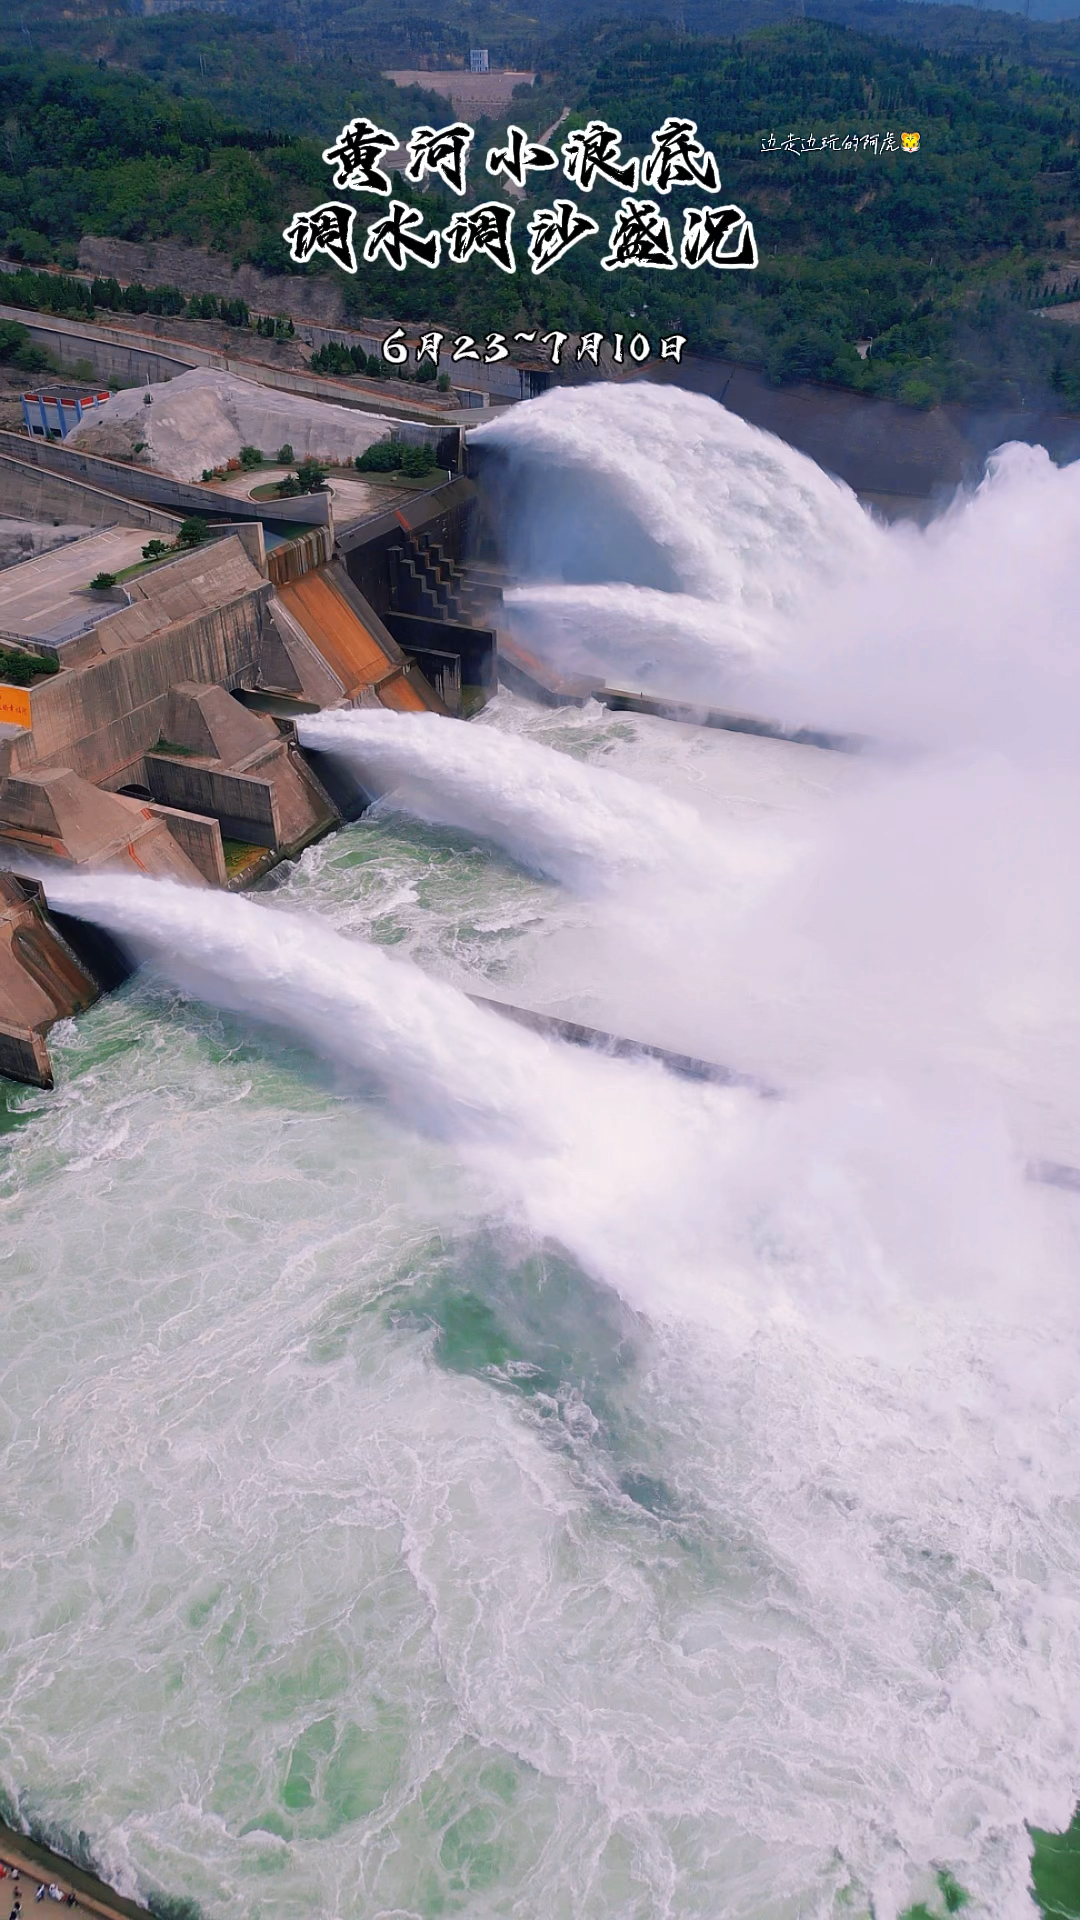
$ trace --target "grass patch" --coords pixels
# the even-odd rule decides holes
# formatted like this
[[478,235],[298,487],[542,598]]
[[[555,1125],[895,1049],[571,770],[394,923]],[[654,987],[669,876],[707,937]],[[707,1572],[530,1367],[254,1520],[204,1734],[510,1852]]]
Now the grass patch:
[[175,550],[171,550],[167,553],[150,559],[142,560],[120,571],[115,577],[118,584],[122,584],[127,581],[147,572],[158,566],[165,560],[177,557]]
[[59,664],[54,660],[15,649],[0,646],[0,682],[10,686],[29,687],[39,678],[49,677],[59,672]]
[[229,880],[240,877],[249,869],[259,864],[266,857],[268,850],[263,847],[241,842],[223,837],[222,843],[226,874]]
[[166,755],[170,757],[182,757],[199,758],[203,757],[196,750],[169,741],[160,735],[153,746],[148,750],[152,753]]

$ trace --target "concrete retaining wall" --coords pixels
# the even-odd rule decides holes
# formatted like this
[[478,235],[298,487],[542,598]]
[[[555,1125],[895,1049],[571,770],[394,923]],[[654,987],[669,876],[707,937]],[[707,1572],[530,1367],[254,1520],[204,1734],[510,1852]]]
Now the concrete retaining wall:
[[125,498],[156,506],[184,517],[190,514],[210,515],[224,520],[245,519],[285,525],[295,523],[326,526],[331,524],[330,493],[318,493],[280,501],[257,501],[220,492],[209,485],[179,482],[149,469],[107,459],[60,443],[32,439],[0,431],[0,454],[30,467],[72,478]]
[[210,885],[224,889],[227,885],[227,873],[224,856],[221,827],[217,819],[195,813],[180,811],[166,805],[153,804],[148,811],[163,821],[173,838]]
[[4,454],[0,456],[0,513],[23,519],[97,527],[124,525],[175,536],[181,519],[146,503],[132,501],[115,494]]
[[266,567],[270,579],[277,587],[302,577],[307,573],[329,563],[333,553],[333,536],[328,528],[314,528],[285,545],[272,549],[266,556]]
[[228,688],[256,684],[264,603],[272,592],[269,584],[221,608],[212,609],[106,658],[89,662],[79,672],[63,673],[31,689],[33,729],[0,744],[0,773],[30,770],[41,765],[63,764],[91,781],[118,784],[140,778],[142,758],[162,734],[171,686],[182,681],[221,684]]
[[[230,353],[167,337],[160,340],[132,329],[50,315],[0,304],[0,318],[16,320],[28,329],[33,339],[66,367],[85,360],[92,367],[94,377],[133,385],[168,380],[199,367],[228,372],[276,390],[430,427],[436,433],[459,418],[456,412],[434,401],[429,404],[413,396],[397,397],[388,379],[385,392],[355,386],[352,382],[302,371],[277,368],[237,350]],[[238,341],[245,341],[245,334],[238,329]]]
[[200,363],[182,358],[175,348],[162,349],[136,344],[119,329],[102,328],[90,323],[74,322],[25,309],[0,305],[0,318],[17,321],[27,329],[33,342],[48,352],[66,369],[81,361],[90,363],[94,378],[107,381],[113,379],[127,385],[168,380]]
[[150,754],[145,761],[147,784],[159,803],[195,814],[214,816],[224,837],[259,846],[277,849],[283,840],[272,782],[255,776],[227,773],[162,754]]

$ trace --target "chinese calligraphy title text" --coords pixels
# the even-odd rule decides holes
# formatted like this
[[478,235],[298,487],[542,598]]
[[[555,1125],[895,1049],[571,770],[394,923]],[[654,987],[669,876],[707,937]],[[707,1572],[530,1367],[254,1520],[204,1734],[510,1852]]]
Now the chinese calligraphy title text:
[[[654,133],[646,158],[623,158],[621,133],[598,118],[571,132],[561,146],[563,177],[583,194],[602,182],[624,191],[607,238],[602,267],[609,272],[635,267],[659,270],[686,268],[751,269],[759,264],[753,226],[739,206],[711,204],[684,208],[678,250],[660,198],[678,187],[716,196],[722,190],[716,158],[698,141],[696,121],[669,116]],[[388,203],[366,229],[361,254],[366,263],[382,261],[401,272],[413,261],[434,270],[444,258],[454,266],[483,255],[508,275],[517,271],[513,231],[516,208],[494,199],[457,210],[444,228],[427,228],[423,210],[395,197],[388,157],[399,150],[397,135],[365,118],[351,120],[323,155],[339,191],[379,194]],[[403,179],[418,187],[432,175],[459,198],[466,194],[468,160],[476,130],[460,120],[441,128],[417,127],[404,147]],[[353,235],[358,210],[347,202],[331,201],[295,215],[282,235],[298,265],[321,251],[351,274],[359,264]],[[526,223],[527,255],[533,276],[545,272],[582,240],[600,234],[599,224],[571,198],[555,197],[551,206],[538,208]],[[511,124],[504,145],[487,150],[486,172],[506,188],[524,190],[531,174],[549,176],[560,167],[559,155]],[[643,188],[658,198],[638,196]]]

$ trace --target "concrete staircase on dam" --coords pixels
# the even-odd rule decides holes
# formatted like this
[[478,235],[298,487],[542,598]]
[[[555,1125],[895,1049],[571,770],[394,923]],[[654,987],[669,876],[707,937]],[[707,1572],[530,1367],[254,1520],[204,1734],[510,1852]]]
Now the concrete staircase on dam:
[[486,626],[494,609],[502,602],[502,579],[497,569],[475,564],[465,567],[448,556],[439,541],[423,530],[409,530],[395,556],[395,602],[400,611],[434,619],[442,619],[466,625]]

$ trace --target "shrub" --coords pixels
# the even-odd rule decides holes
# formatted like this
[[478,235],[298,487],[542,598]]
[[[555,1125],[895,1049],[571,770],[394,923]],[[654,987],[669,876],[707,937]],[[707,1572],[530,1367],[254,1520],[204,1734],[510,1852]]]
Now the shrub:
[[206,539],[208,531],[206,524],[203,520],[197,517],[191,517],[184,520],[179,530],[177,538],[178,543],[181,547],[192,548],[198,546]]
[[187,317],[202,320],[213,320],[219,318],[219,303],[216,297],[211,294],[194,295],[188,302]]
[[112,276],[104,277],[96,276],[92,282],[90,291],[93,305],[111,311],[120,311],[123,304],[123,293],[118,281]]
[[50,354],[27,337],[26,341],[17,347],[10,357],[10,363],[20,371],[35,372],[51,369],[54,363]]
[[112,572],[100,571],[90,582],[91,589],[95,591],[105,591],[112,588],[116,582],[116,577]]
[[9,234],[7,242],[7,252],[12,259],[25,261],[30,264],[42,264],[50,260],[52,250],[46,237],[35,230],[27,228],[13,228]]
[[382,378],[385,371],[380,357],[372,352],[366,356],[365,371],[369,377]]
[[157,538],[152,538],[142,549],[143,559],[156,559],[170,550],[167,543]]
[[437,386],[439,391],[444,393],[449,391],[451,387],[451,380],[449,375],[445,373],[440,373],[438,377]]
[[170,285],[163,285],[147,290],[147,311],[157,315],[171,315],[183,313],[185,305],[184,296],[178,288]]
[[308,493],[323,490],[326,476],[326,469],[317,459],[309,456],[297,464],[296,475],[301,492]]
[[219,303],[219,317],[227,325],[234,328],[246,328],[249,324],[249,311],[246,301],[239,297],[232,299],[222,298]]
[[15,357],[19,349],[31,343],[28,330],[17,321],[7,320],[0,320],[0,363],[11,363],[15,361]]
[[277,451],[276,462],[282,465],[291,466],[295,458],[294,450],[291,443],[285,442]]
[[932,383],[914,373],[906,378],[899,387],[898,398],[903,404],[925,410],[934,406],[938,399],[938,395]]
[[417,366],[415,373],[415,380],[419,383],[428,383],[436,381],[438,377],[438,369],[436,364],[428,358]]
[[239,457],[241,468],[247,472],[263,464],[263,455],[260,449],[251,445],[245,445],[240,448]]
[[400,469],[403,474],[409,477],[422,477],[437,467],[437,463],[434,452],[429,445],[406,446],[401,454]]
[[393,437],[372,443],[363,453],[356,457],[355,462],[356,469],[361,472],[390,472],[399,470],[403,449],[402,443]]
[[35,677],[51,675],[59,671],[58,663],[51,659],[0,646],[0,680],[7,684],[23,687],[31,685]]
[[771,382],[776,385],[807,381],[826,381],[833,375],[839,341],[819,326],[792,327],[781,334],[770,344],[766,359],[766,371]]
[[276,490],[279,497],[293,497],[300,494],[303,490],[296,475],[291,473],[282,478],[278,484]]
[[312,371],[338,377],[351,375],[359,370],[350,349],[336,342],[331,342],[313,352],[309,364]]

